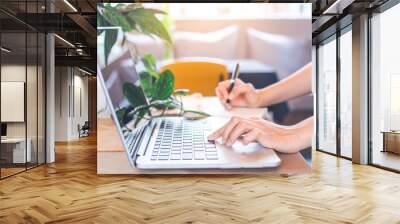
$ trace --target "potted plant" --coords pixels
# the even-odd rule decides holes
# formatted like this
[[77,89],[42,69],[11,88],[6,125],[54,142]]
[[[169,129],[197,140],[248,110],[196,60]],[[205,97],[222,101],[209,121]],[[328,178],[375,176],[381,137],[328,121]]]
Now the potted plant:
[[[126,124],[134,120],[134,127],[143,119],[149,119],[159,116],[165,116],[165,111],[171,109],[177,109],[178,113],[173,116],[182,116],[192,119],[200,119],[209,116],[208,114],[200,111],[185,110],[181,100],[176,99],[188,94],[188,90],[182,89],[174,90],[174,84],[175,76],[170,70],[166,70],[161,73],[157,70],[156,59],[151,54],[147,54],[140,58],[138,58],[136,49],[133,56],[134,63],[142,62],[146,70],[139,73],[140,87],[130,82],[124,83],[122,91],[124,95],[130,104],[128,107],[119,109],[116,113],[121,124],[126,127]],[[104,57],[107,65],[107,60],[112,48],[116,44],[118,33],[118,29],[112,29],[112,27],[121,27],[123,34],[123,40],[125,40],[125,33],[133,31],[140,32],[152,36],[156,36],[162,39],[169,47],[172,43],[172,39],[169,33],[162,23],[155,15],[165,13],[161,10],[145,8],[141,3],[120,4],[106,3],[104,4],[98,4],[98,12],[97,23],[98,27],[107,27],[111,29],[104,29],[98,30],[98,35],[104,34]],[[162,111],[159,113],[152,113],[153,110]]]

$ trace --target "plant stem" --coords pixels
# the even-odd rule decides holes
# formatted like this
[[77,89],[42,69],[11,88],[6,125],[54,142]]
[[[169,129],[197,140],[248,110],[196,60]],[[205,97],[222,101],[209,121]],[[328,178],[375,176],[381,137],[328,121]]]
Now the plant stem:
[[210,116],[211,116],[211,115],[205,112],[192,110],[184,110],[184,113],[188,112],[198,114],[205,116],[208,116],[206,117]]

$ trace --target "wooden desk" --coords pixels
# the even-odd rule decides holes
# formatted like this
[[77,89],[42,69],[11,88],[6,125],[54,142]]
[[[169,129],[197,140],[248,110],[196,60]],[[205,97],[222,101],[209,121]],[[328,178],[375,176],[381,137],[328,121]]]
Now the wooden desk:
[[389,152],[393,153],[400,154],[400,131],[384,131],[380,133],[384,134],[383,135],[383,148],[382,152]]
[[[145,171],[132,168],[129,162],[113,121],[110,117],[98,118],[97,145],[97,170],[98,174],[194,174],[244,174],[248,173],[255,174],[270,174],[289,175],[301,173],[308,173],[311,169],[300,153],[288,154],[277,153],[282,161],[281,165],[275,168],[251,170],[253,169],[229,170],[184,170],[162,171]],[[226,111],[218,101],[218,99],[214,97],[191,96],[184,99],[184,106],[194,109],[205,109],[207,105],[206,111],[214,116],[229,117],[235,115],[250,117],[266,117],[265,109],[255,109],[241,108],[230,111]]]
[[[30,138],[24,139],[26,138],[3,138],[5,139],[1,139],[2,148],[2,159],[6,159],[6,163],[20,164],[31,161],[31,147],[32,143]],[[13,148],[9,148],[10,145],[14,146]],[[27,145],[26,150],[25,152],[25,144]],[[9,154],[10,158],[7,158]]]

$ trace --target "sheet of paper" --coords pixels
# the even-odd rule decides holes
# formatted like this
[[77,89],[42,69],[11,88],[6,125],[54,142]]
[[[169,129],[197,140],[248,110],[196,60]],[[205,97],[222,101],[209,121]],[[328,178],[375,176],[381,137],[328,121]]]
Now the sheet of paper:
[[183,102],[186,109],[200,110],[205,112],[213,116],[218,117],[230,117],[234,116],[253,117],[265,117],[267,113],[267,109],[263,108],[233,108],[232,110],[228,110],[222,105],[217,97],[204,97],[195,94],[184,98]]

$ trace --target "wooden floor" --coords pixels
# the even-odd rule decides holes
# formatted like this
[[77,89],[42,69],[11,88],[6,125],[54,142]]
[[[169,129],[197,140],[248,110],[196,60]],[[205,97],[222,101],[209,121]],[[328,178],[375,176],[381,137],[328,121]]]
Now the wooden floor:
[[57,145],[56,163],[40,167],[4,180],[0,181],[0,223],[185,223],[363,223],[400,223],[400,175],[372,167],[353,165],[348,161],[318,152],[313,153],[313,174],[289,177],[236,175],[232,176],[97,176],[96,171],[96,138],[90,137],[81,141]]
[[1,172],[2,178],[5,177],[10,176],[17,173],[22,172],[26,170],[25,167],[21,168],[20,167],[16,168],[7,168],[9,167],[5,168],[3,168],[5,167],[1,168]]

